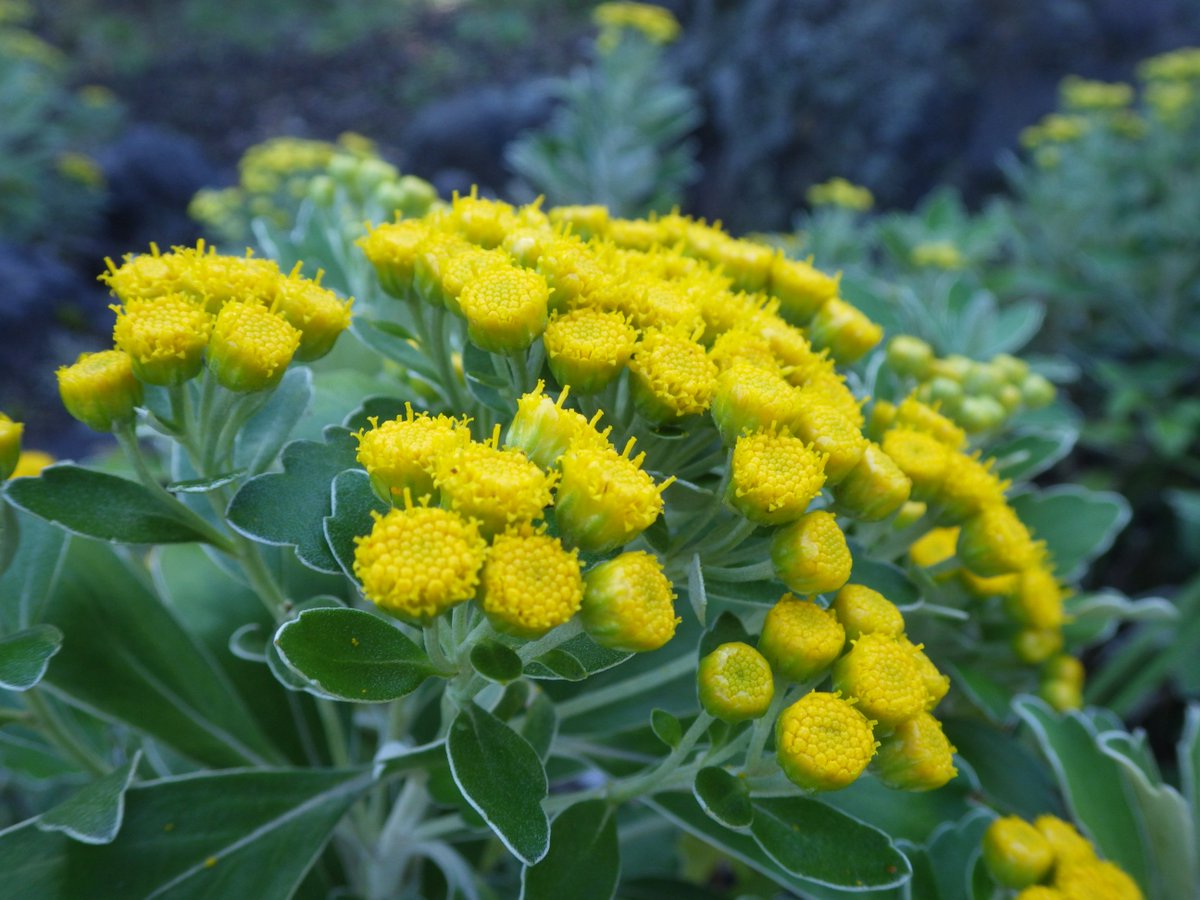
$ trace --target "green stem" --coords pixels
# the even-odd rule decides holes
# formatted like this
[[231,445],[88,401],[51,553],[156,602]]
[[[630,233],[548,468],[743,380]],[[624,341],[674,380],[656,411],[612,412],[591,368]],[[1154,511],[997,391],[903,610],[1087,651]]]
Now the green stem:
[[59,713],[47,699],[42,696],[39,689],[35,687],[25,692],[24,697],[26,704],[35,717],[39,728],[57,747],[62,750],[75,762],[94,776],[102,776],[108,774],[110,767],[106,762],[76,736]]
[[435,668],[442,674],[447,677],[459,671],[454,663],[447,657],[442,646],[440,628],[441,618],[439,617],[423,628],[422,633],[424,648]]
[[583,630],[581,618],[577,616],[568,622],[554,629],[539,639],[527,643],[517,649],[517,653],[523,663],[527,663],[581,634]]
[[624,802],[642,794],[651,792],[677,770],[712,724],[715,719],[702,709],[692,724],[671,753],[656,767],[649,772],[632,778],[609,791],[610,798],[616,803]]
[[561,721],[576,717],[646,691],[660,687],[673,680],[695,670],[696,662],[694,654],[686,653],[676,659],[655,669],[560,703],[557,710]]

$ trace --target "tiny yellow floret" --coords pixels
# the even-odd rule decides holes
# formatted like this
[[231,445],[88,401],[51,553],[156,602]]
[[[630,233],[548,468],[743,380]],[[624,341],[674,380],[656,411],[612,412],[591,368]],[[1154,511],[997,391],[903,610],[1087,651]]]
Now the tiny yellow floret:
[[787,708],[777,720],[775,730],[777,760],[785,775],[801,788],[811,791],[830,791],[842,789],[854,782],[866,769],[878,746],[873,735],[873,723],[850,702],[833,693],[811,692]]
[[729,642],[719,646],[700,661],[698,671],[698,687],[700,703],[706,712],[722,721],[733,723],[759,718],[766,713],[774,694],[774,683],[770,666],[760,651],[742,642]]

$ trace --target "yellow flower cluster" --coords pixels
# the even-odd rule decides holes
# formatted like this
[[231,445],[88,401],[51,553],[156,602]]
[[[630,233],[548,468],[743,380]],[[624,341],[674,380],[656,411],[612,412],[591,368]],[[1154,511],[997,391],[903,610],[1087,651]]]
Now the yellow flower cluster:
[[596,43],[601,52],[610,52],[619,40],[622,31],[634,31],[655,44],[666,44],[676,40],[681,27],[673,14],[666,8],[654,4],[635,2],[605,2],[597,5],[592,12],[593,21],[603,30]]
[[1134,880],[1115,863],[1099,859],[1092,844],[1069,823],[1051,815],[1042,815],[1031,824],[1016,816],[1001,817],[993,821],[983,838],[982,847],[985,864],[995,880],[1005,887],[1018,890],[1017,900],[1141,900],[1143,894]]
[[913,247],[911,256],[912,264],[920,268],[934,268],[949,271],[955,271],[965,268],[966,260],[956,245],[949,241],[933,241],[918,244]]
[[807,200],[813,206],[834,206],[857,211],[866,211],[872,208],[875,200],[870,190],[840,177],[835,177],[825,182],[810,186],[806,193]]
[[[594,568],[583,577],[578,551],[608,552],[633,540],[663,512],[661,493],[672,479],[658,485],[641,467],[644,455],[632,456],[632,440],[619,453],[592,421],[565,407],[566,389],[555,401],[545,395],[542,384],[522,397],[503,444],[499,424],[486,442],[471,440],[468,420],[414,412],[410,404],[403,415],[383,423],[372,417],[369,428],[358,431],[358,458],[379,495],[390,502],[403,496],[405,506],[377,519],[371,534],[359,538],[355,569],[368,599],[399,617],[425,620],[478,593],[479,604],[498,629],[524,637],[536,637],[570,620],[583,607],[585,627],[600,644],[629,651],[655,649],[671,638],[678,620],[673,611],[674,594],[657,558],[642,552],[625,553]],[[484,548],[477,557],[463,553],[423,556],[426,546],[395,540],[393,524],[435,511],[463,524]],[[421,582],[393,580],[391,572],[420,571],[430,578],[447,566],[453,568],[440,580],[463,588],[434,600]],[[541,522],[551,505],[559,538],[546,535]],[[413,496],[426,506],[412,508]]]
[[1109,83],[1085,79],[1072,75],[1066,77],[1059,86],[1060,99],[1063,106],[1069,109],[1087,111],[1124,109],[1132,103],[1134,95],[1132,86],[1125,83]]

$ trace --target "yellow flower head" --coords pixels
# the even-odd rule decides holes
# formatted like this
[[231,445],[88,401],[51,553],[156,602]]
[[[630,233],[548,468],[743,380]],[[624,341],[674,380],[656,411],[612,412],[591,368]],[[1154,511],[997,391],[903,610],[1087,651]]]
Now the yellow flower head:
[[640,412],[650,421],[669,421],[686,415],[702,413],[710,406],[716,385],[718,370],[703,346],[683,333],[653,328],[646,331],[635,349],[629,365],[632,377],[633,395]]
[[1083,708],[1083,695],[1081,687],[1075,685],[1065,681],[1053,680],[1042,680],[1039,685],[1037,693],[1044,700],[1054,709],[1059,712]]
[[636,32],[655,44],[671,43],[678,35],[681,26],[669,10],[654,4],[635,2],[606,2],[597,5],[592,11],[593,21],[605,31],[598,42],[603,52],[610,51],[615,45],[620,30],[627,29]]
[[609,448],[578,446],[570,448],[560,459],[561,479],[558,486],[555,508],[556,521],[561,532],[571,543],[588,552],[601,552],[619,547],[631,540],[651,525],[663,511],[661,492],[672,479],[658,486],[640,466],[645,455],[629,458],[631,443],[620,454]]
[[379,225],[369,229],[367,234],[356,242],[374,268],[384,290],[395,297],[406,298],[413,280],[416,261],[425,250],[432,232],[426,223],[419,221],[403,221]]
[[273,310],[300,332],[301,338],[295,357],[302,361],[316,360],[331,351],[339,335],[350,325],[353,299],[343,301],[332,291],[320,286],[320,271],[316,281],[299,276],[299,263],[292,273],[280,281],[278,295]]
[[964,565],[974,573],[987,577],[1016,572],[1031,566],[1038,558],[1038,549],[1028,529],[1010,506],[1005,503],[987,503],[963,522],[957,552]]
[[811,594],[837,591],[849,580],[852,564],[852,559],[843,533],[832,514],[823,510],[816,510],[779,529],[773,536],[771,547],[771,557],[776,576],[792,591],[799,594]]
[[182,294],[173,293],[150,300],[130,300],[122,307],[113,307],[117,314],[113,335],[117,347],[129,353],[136,376],[146,383],[158,385],[179,385],[197,375],[201,369],[213,322],[205,308]]
[[854,425],[861,430],[866,424],[862,409],[862,403],[847,385],[844,378],[834,371],[832,362],[826,367],[814,367],[803,386],[806,398],[821,402],[838,410]]
[[935,268],[950,271],[962,269],[966,265],[966,261],[957,247],[950,241],[923,242],[913,247],[911,259],[914,266],[921,268]]
[[731,278],[736,289],[752,292],[764,290],[771,276],[774,261],[778,254],[773,248],[752,241],[735,239],[724,239],[716,242],[708,259],[710,263],[719,268],[723,274]]
[[928,510],[927,504],[919,501],[908,500],[897,512],[890,522],[893,529],[900,530],[914,524],[925,516]]
[[218,312],[208,347],[208,365],[220,384],[232,391],[249,392],[271,389],[280,382],[300,343],[301,333],[281,317],[262,306],[245,303],[229,302]]
[[799,437],[827,456],[825,470],[828,484],[833,485],[844,479],[863,457],[868,444],[860,429],[841,412],[807,389],[801,389],[799,414],[794,424],[794,433]]
[[586,240],[594,236],[603,236],[607,231],[610,220],[609,209],[603,205],[595,204],[593,205],[569,205],[552,208],[548,214],[551,223],[556,226],[569,225],[573,233]]
[[510,353],[524,350],[545,331],[548,320],[549,289],[544,278],[533,271],[512,266],[494,266],[483,270],[465,284],[457,300],[466,319],[468,338],[482,349],[498,353]]
[[580,393],[588,394],[599,391],[616,377],[629,361],[637,341],[637,333],[621,313],[581,308],[565,314],[552,316],[543,336],[548,365],[557,380]]
[[621,281],[613,284],[612,289],[619,299],[615,302],[606,302],[602,304],[605,308],[614,308],[627,314],[632,324],[639,329],[656,328],[690,334],[703,331],[705,323],[700,310],[688,297],[682,288],[673,283],[657,278],[642,278],[633,282]]
[[896,789],[918,792],[933,790],[941,787],[958,775],[952,759],[955,749],[946,738],[940,722],[927,712],[922,712],[897,726],[891,734],[882,737],[872,768],[883,782]]
[[156,298],[179,290],[182,260],[173,254],[162,255],[156,245],[151,244],[151,252],[147,254],[127,254],[119,267],[110,259],[105,259],[107,270],[98,278],[123,302]]
[[758,331],[752,320],[763,313],[764,297],[729,291],[723,278],[712,270],[706,269],[683,278],[679,282],[699,311],[705,326],[702,341],[707,345],[713,345],[721,335],[736,328],[758,335]]
[[1049,874],[1054,862],[1053,850],[1041,833],[1032,825],[1016,816],[1008,816],[994,820],[983,837],[982,845],[984,861],[996,881],[1007,887],[1018,889],[1029,886],[1041,881]]
[[748,326],[768,341],[789,382],[798,386],[804,385],[815,373],[828,370],[832,364],[825,353],[816,351],[801,331],[771,312],[763,312],[753,317]]
[[21,443],[24,425],[14,421],[4,413],[0,413],[0,482],[8,479],[17,469],[22,456]]
[[850,641],[856,640],[864,634],[877,633],[897,637],[903,633],[905,625],[901,612],[895,605],[880,593],[866,586],[857,584],[847,584],[838,591],[833,603],[833,607]]
[[766,430],[777,426],[790,431],[801,412],[801,399],[800,392],[774,371],[743,362],[736,363],[718,376],[712,401],[711,414],[716,425],[726,443],[732,445],[744,434]]
[[1086,674],[1083,664],[1078,658],[1063,654],[1052,658],[1046,662],[1041,673],[1043,678],[1047,680],[1061,680],[1081,688],[1084,684]]
[[961,453],[952,453],[948,460],[946,472],[936,498],[942,508],[945,518],[952,522],[963,522],[984,507],[990,505],[1004,504],[1004,492],[1008,484],[993,472],[991,460],[981,461],[977,455],[967,456]]
[[1065,895],[1056,888],[1044,885],[1033,885],[1019,891],[1015,896],[1014,900],[1065,900]]
[[203,302],[210,313],[217,314],[228,303],[260,304],[269,307],[274,302],[282,276],[275,261],[250,256],[240,257],[220,255],[205,247],[201,241],[196,248],[175,248],[174,255],[179,261],[179,290]]
[[770,665],[759,651],[742,642],[729,642],[719,646],[701,660],[698,669],[698,689],[701,706],[712,716],[726,722],[733,723],[759,718],[765,714],[774,695],[774,682]]
[[582,616],[586,632],[601,646],[626,652],[646,652],[659,649],[672,638],[681,619],[675,615],[674,604],[676,596],[659,560],[643,550],[624,553],[593,568],[586,574]]
[[1112,861],[1072,861],[1055,868],[1053,884],[1068,900],[1142,900],[1143,894],[1135,881]]
[[500,631],[531,639],[536,638],[571,619],[580,608],[584,590],[578,552],[565,550],[557,538],[523,528],[496,536],[487,554],[483,569],[480,596],[481,606],[491,622]]
[[779,525],[798,519],[821,490],[825,480],[825,456],[792,435],[774,428],[743,435],[737,439],[730,461],[730,480],[726,498],[745,517],[760,524]]
[[930,367],[934,360],[934,349],[925,341],[912,335],[901,334],[894,337],[889,341],[886,352],[887,363],[897,374],[908,375],[919,380],[925,380],[930,373]]
[[1015,591],[1005,599],[1010,614],[1018,623],[1039,630],[1060,628],[1064,620],[1063,604],[1065,591],[1051,570],[1043,565],[1033,565],[1020,572]]
[[833,686],[848,697],[856,698],[862,711],[888,728],[893,728],[925,710],[928,698],[921,671],[911,647],[888,635],[875,633],[863,635],[853,643],[852,649],[835,664],[833,672]]
[[884,433],[881,445],[883,450],[912,482],[912,495],[915,499],[928,500],[935,496],[945,476],[951,452],[947,447],[930,434],[906,428],[893,428]]
[[61,397],[68,412],[77,419],[97,431],[110,431],[115,424],[130,419],[142,401],[142,385],[134,375],[131,356],[120,350],[110,350],[96,353],[83,353],[73,365],[60,367],[56,373]]
[[454,236],[443,236],[431,241],[417,263],[416,281],[420,294],[426,301],[446,308],[457,315],[464,315],[461,305],[461,295],[466,286],[483,273],[496,269],[510,271],[514,268],[507,254],[499,250],[483,250]]
[[847,365],[853,364],[877,345],[883,339],[883,329],[855,307],[835,296],[822,305],[808,324],[808,333],[813,346],[819,349],[827,349],[838,362]]
[[896,407],[894,425],[898,428],[903,428],[928,434],[953,451],[961,449],[966,446],[966,433],[952,421],[932,407],[928,406],[914,396],[909,396]]
[[853,183],[844,178],[835,176],[827,181],[810,187],[806,193],[807,201],[814,206],[834,206],[861,212],[869,210],[873,205],[874,199],[870,189]]
[[599,419],[599,412],[591,423],[578,412],[564,407],[569,388],[564,387],[556,400],[544,394],[544,383],[539,381],[535,390],[524,395],[517,402],[517,409],[507,431],[505,446],[519,449],[543,469],[550,469],[556,466],[560,457],[569,447],[577,445],[601,448],[609,446],[607,440],[592,424]]
[[913,542],[909,549],[909,556],[914,565],[924,568],[930,568],[952,558],[956,553],[960,529],[956,527],[942,527],[931,529],[920,538]]
[[471,242],[487,249],[499,246],[506,234],[517,222],[515,210],[509,203],[479,197],[473,187],[468,195],[455,194],[445,220],[446,225]]
[[900,635],[896,639],[905,649],[909,651],[917,667],[926,692],[926,710],[931,711],[942,701],[947,694],[951,685],[950,678],[938,670],[935,664],[923,651],[923,645],[914,645],[905,635]]
[[767,613],[757,647],[779,677],[795,683],[803,683],[822,673],[829,668],[841,653],[845,642],[845,632],[833,610],[823,609],[812,602],[786,594]]
[[54,457],[44,451],[36,450],[23,450],[20,455],[16,465],[10,476],[11,478],[34,477],[40,474],[42,470],[51,465],[56,461]]
[[818,270],[809,262],[787,259],[781,255],[773,260],[768,289],[779,301],[780,316],[795,325],[805,325],[825,303],[837,295],[839,280]]
[[406,414],[381,423],[374,417],[370,418],[371,428],[361,430],[354,435],[358,441],[357,460],[366,469],[376,491],[384,498],[401,497],[406,489],[416,498],[432,495],[434,489],[433,474],[438,459],[469,443],[470,437],[466,420],[460,420],[441,415],[435,417],[423,412],[415,415],[410,404],[406,404]]
[[1023,628],[1014,636],[1012,644],[1014,652],[1018,659],[1031,665],[1036,665],[1044,662],[1062,650],[1064,640],[1062,632],[1059,626],[1045,629]]
[[439,491],[441,505],[478,521],[484,535],[496,535],[514,525],[527,524],[541,518],[543,511],[551,502],[554,477],[545,473],[519,449],[500,449],[496,446],[499,426],[496,435],[487,443],[470,442],[445,451],[435,460],[434,483]]
[[1093,845],[1071,824],[1053,815],[1043,815],[1034,820],[1034,825],[1051,847],[1058,864],[1078,861],[1087,862],[1097,859]]
[[811,692],[784,710],[777,721],[775,730],[777,760],[784,774],[794,783],[808,791],[829,791],[842,789],[854,782],[866,769],[878,746],[873,735],[873,723],[854,704],[835,693]]
[[736,364],[750,364],[777,373],[780,368],[769,342],[765,337],[742,328],[735,328],[724,332],[716,338],[710,351],[710,357],[722,373]]
[[1019,579],[1019,573],[1011,573],[1003,575],[988,577],[979,576],[964,568],[957,573],[960,580],[966,589],[972,596],[982,599],[995,596],[1005,597],[1010,595],[1016,591]]
[[865,521],[878,521],[891,515],[908,501],[912,485],[908,477],[882,448],[874,442],[868,442],[859,461],[833,490],[837,505],[856,518]]
[[1129,106],[1133,99],[1133,87],[1125,83],[1109,83],[1081,78],[1070,74],[1059,85],[1060,98],[1064,107],[1068,109],[1088,111],[1103,110],[1120,110]]
[[475,522],[443,509],[419,507],[395,508],[382,515],[373,512],[374,524],[370,534],[357,537],[353,569],[367,599],[393,615],[407,620],[426,622],[452,606],[470,599],[474,595],[487,547]]
[[570,307],[579,299],[586,296],[606,281],[609,276],[585,245],[576,238],[564,237],[549,242],[543,245],[538,256],[537,270],[545,278],[552,290],[555,309]]

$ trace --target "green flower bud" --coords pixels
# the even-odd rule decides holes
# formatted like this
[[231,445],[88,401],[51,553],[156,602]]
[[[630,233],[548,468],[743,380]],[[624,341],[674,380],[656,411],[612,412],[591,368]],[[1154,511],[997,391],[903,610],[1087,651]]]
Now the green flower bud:
[[700,703],[707,713],[725,722],[734,723],[759,718],[765,714],[774,695],[774,683],[771,668],[764,656],[752,647],[742,642],[730,642],[719,646],[700,661],[698,672],[698,687]]
[[941,787],[958,775],[952,759],[955,749],[946,738],[940,722],[927,712],[923,712],[896,727],[894,731],[882,737],[879,749],[872,763],[872,769],[884,783],[896,789],[917,792],[930,791]]
[[889,342],[886,353],[887,364],[898,374],[910,376],[918,380],[924,379],[934,358],[932,347],[924,341],[911,335],[898,335]]
[[1021,386],[1022,394],[1025,404],[1032,409],[1043,408],[1053,402],[1056,392],[1054,386],[1043,376],[1037,373],[1030,373],[1025,379]]

